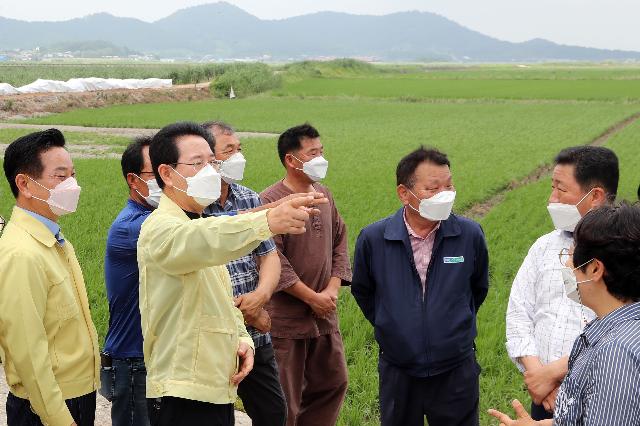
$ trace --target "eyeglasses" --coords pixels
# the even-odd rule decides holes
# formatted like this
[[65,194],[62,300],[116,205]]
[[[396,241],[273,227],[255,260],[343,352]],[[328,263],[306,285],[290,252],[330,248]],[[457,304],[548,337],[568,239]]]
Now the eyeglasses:
[[138,174],[142,175],[145,174],[149,174],[154,175],[154,172],[152,171],[142,171]]
[[564,266],[566,266],[567,262],[573,257],[573,253],[572,249],[568,248],[564,248],[560,250],[559,255],[558,253],[560,263]]
[[2,232],[6,224],[6,223],[5,219],[1,216],[0,217],[0,233]]
[[220,167],[222,163],[222,161],[214,159],[209,161],[205,162],[200,161],[192,163],[188,163],[178,162],[170,164],[175,166],[179,164],[192,166],[195,172],[198,172],[204,167],[208,164],[212,166],[214,169],[219,170]]

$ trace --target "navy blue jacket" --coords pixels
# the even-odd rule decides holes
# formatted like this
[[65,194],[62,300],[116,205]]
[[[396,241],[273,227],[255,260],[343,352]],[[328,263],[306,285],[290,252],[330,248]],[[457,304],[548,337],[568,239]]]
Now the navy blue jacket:
[[442,221],[435,237],[433,252],[426,279],[426,291],[423,298],[423,287],[416,269],[411,245],[401,209],[395,214],[364,228],[358,237],[355,250],[353,276],[351,291],[364,314],[374,327],[376,339],[380,347],[380,356],[390,363],[417,377],[432,376],[454,368],[474,353],[474,340],[477,334],[476,315],[488,292],[488,254],[484,235],[480,225],[473,221],[452,214],[446,221]]

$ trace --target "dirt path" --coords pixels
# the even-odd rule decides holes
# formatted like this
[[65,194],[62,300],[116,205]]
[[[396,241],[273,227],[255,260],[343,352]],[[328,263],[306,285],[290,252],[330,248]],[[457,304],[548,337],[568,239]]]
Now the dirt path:
[[59,113],[75,109],[86,108],[97,108],[122,104],[133,104],[167,102],[181,102],[211,99],[211,95],[207,87],[200,85],[187,85],[161,89],[108,90],[74,93],[49,93],[8,95],[0,96],[0,120],[21,119]]
[[[90,127],[66,125],[47,125],[31,124],[9,123],[0,123],[0,129],[31,129],[35,131],[42,130],[54,127],[62,131],[90,133],[128,137],[132,138],[137,136],[152,135],[160,129],[130,128]],[[257,138],[261,137],[268,138],[278,137],[278,134],[272,133],[250,132],[237,132],[238,137],[243,138]]]
[[[120,147],[116,145],[92,145],[88,144],[80,145],[69,144],[64,146],[70,153],[72,158],[97,158],[120,159],[125,148],[124,146]],[[0,156],[3,156],[5,150],[8,146],[8,144],[0,144]]]
[[[111,417],[110,412],[111,404],[101,396],[98,394],[96,410],[96,417],[95,426],[111,426]],[[8,393],[8,388],[6,382],[4,371],[0,371],[0,425],[6,425],[6,401]],[[235,421],[236,426],[250,426],[252,423],[248,416],[244,413],[237,411],[236,410]]]
[[[488,199],[482,202],[475,204],[465,211],[463,215],[471,218],[477,221],[483,218],[491,209],[502,201],[508,192],[529,184],[537,182],[544,178],[548,177],[553,169],[553,166],[548,163],[537,168],[527,176],[519,180],[511,182]],[[640,111],[613,125],[589,143],[589,145],[600,146],[606,143],[612,136],[621,131],[639,119],[640,119]]]

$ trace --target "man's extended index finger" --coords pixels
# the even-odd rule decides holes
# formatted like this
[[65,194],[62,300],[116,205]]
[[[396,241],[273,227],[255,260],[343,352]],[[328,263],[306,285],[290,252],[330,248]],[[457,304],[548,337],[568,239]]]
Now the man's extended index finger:
[[499,411],[492,409],[488,409],[488,414],[494,417],[500,421],[501,422],[506,423],[506,422],[511,420],[509,416],[506,414]]
[[304,206],[309,206],[313,204],[314,198],[313,196],[301,196],[293,199],[289,201],[290,205],[295,208],[298,208]]

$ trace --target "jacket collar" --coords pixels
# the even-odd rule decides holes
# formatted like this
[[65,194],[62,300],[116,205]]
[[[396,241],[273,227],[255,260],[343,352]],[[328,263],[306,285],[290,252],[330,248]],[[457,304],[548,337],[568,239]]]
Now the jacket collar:
[[[384,236],[385,240],[390,240],[403,241],[408,240],[409,236],[404,220],[404,207],[401,207],[395,214],[391,216],[385,227]],[[447,220],[441,221],[437,234],[442,236],[444,238],[457,236],[461,234],[461,229],[456,215],[451,214]]]
[[14,225],[20,228],[42,244],[50,248],[56,244],[57,240],[52,232],[44,223],[32,216],[20,207],[14,206],[10,222]]
[[154,210],[153,208],[149,208],[137,202],[130,198],[127,201],[127,206],[131,207],[132,208],[141,212],[149,212]]
[[165,213],[180,219],[184,221],[189,221],[190,219],[184,211],[172,200],[164,193],[161,196],[157,210],[161,212]]

